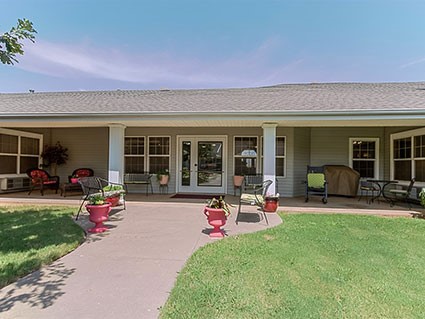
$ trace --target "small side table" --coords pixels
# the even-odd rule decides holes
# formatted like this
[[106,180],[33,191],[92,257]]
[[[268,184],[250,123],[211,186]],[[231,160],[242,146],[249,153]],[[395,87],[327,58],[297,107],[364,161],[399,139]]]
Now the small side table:
[[66,197],[66,192],[74,192],[79,191],[77,192],[82,192],[82,189],[80,184],[78,183],[62,183],[60,186],[61,196]]
[[168,184],[159,184],[159,190],[160,194],[168,194]]

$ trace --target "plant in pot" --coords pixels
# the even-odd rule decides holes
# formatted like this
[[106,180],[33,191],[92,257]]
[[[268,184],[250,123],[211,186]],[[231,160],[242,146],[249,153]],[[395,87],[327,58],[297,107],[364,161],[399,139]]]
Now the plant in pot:
[[89,220],[94,223],[96,223],[94,227],[87,230],[92,233],[98,233],[106,231],[108,229],[102,223],[108,219],[108,215],[111,209],[111,204],[105,201],[105,197],[100,194],[93,194],[88,197],[88,204],[85,206],[90,215]]
[[276,212],[279,205],[279,197],[280,197],[279,193],[271,195],[266,195],[264,199],[263,206],[263,210],[266,212]]
[[75,184],[78,183],[78,176],[76,175],[72,175],[70,179],[71,183]]
[[44,149],[41,155],[43,162],[42,166],[45,167],[50,167],[51,169],[51,174],[53,175],[57,175],[57,165],[61,165],[66,163],[68,159],[68,148],[63,147],[60,143],[59,141],[54,145],[45,145]]
[[157,175],[157,179],[160,185],[168,185],[169,177],[169,173],[168,169],[162,169],[158,171],[156,175]]
[[113,184],[103,187],[103,189],[105,196],[105,202],[111,203],[111,207],[113,207],[117,206],[120,202],[121,196],[123,196],[124,191],[124,187],[121,185],[111,185]]
[[230,209],[231,205],[225,202],[221,195],[219,199],[213,198],[207,202],[207,204],[204,209],[204,214],[206,215],[208,222],[213,228],[209,235],[212,238],[220,238],[224,237],[224,231],[219,228],[226,224],[227,219],[231,213]]

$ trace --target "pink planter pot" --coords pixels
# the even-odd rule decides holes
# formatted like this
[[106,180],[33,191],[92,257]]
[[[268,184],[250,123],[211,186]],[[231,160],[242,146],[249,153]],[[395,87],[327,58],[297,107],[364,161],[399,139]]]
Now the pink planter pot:
[[108,229],[102,223],[108,219],[108,215],[111,209],[111,205],[112,204],[108,203],[107,204],[99,205],[86,205],[86,208],[90,215],[89,220],[95,224],[96,225],[92,228],[88,229],[89,232],[94,233],[98,233],[106,231]]
[[72,178],[70,179],[71,183],[75,184],[78,183],[78,178]]
[[266,212],[276,212],[279,205],[279,198],[271,197],[266,197],[263,206],[263,210]]
[[219,228],[223,226],[226,224],[227,217],[222,209],[217,209],[213,208],[205,207],[204,212],[207,218],[208,222],[213,228],[209,235],[212,238],[220,238],[224,237],[224,231]]
[[120,198],[119,196],[114,196],[116,197],[109,197],[104,200],[112,205],[110,206],[113,207],[114,207],[118,205]]

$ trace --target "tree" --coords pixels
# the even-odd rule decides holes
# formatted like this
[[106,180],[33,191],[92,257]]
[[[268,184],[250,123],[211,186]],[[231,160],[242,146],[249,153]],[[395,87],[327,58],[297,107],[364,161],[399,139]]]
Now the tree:
[[15,62],[19,62],[16,57],[17,53],[21,55],[24,53],[23,48],[22,40],[27,39],[34,43],[35,35],[37,32],[33,27],[33,23],[25,18],[23,19],[18,19],[17,27],[12,27],[10,31],[0,34],[0,61],[4,64],[9,64],[13,65]]

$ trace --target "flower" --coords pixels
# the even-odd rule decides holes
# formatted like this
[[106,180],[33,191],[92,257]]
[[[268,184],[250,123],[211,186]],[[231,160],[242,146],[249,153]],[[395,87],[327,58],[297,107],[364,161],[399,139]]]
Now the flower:
[[207,201],[207,207],[212,208],[218,209],[222,209],[226,217],[230,216],[231,213],[230,208],[230,207],[234,207],[233,206],[225,202],[225,201],[221,195],[218,200],[214,197],[210,200]]
[[103,195],[99,194],[93,194],[88,197],[88,201],[89,205],[103,205],[105,202],[105,197]]

